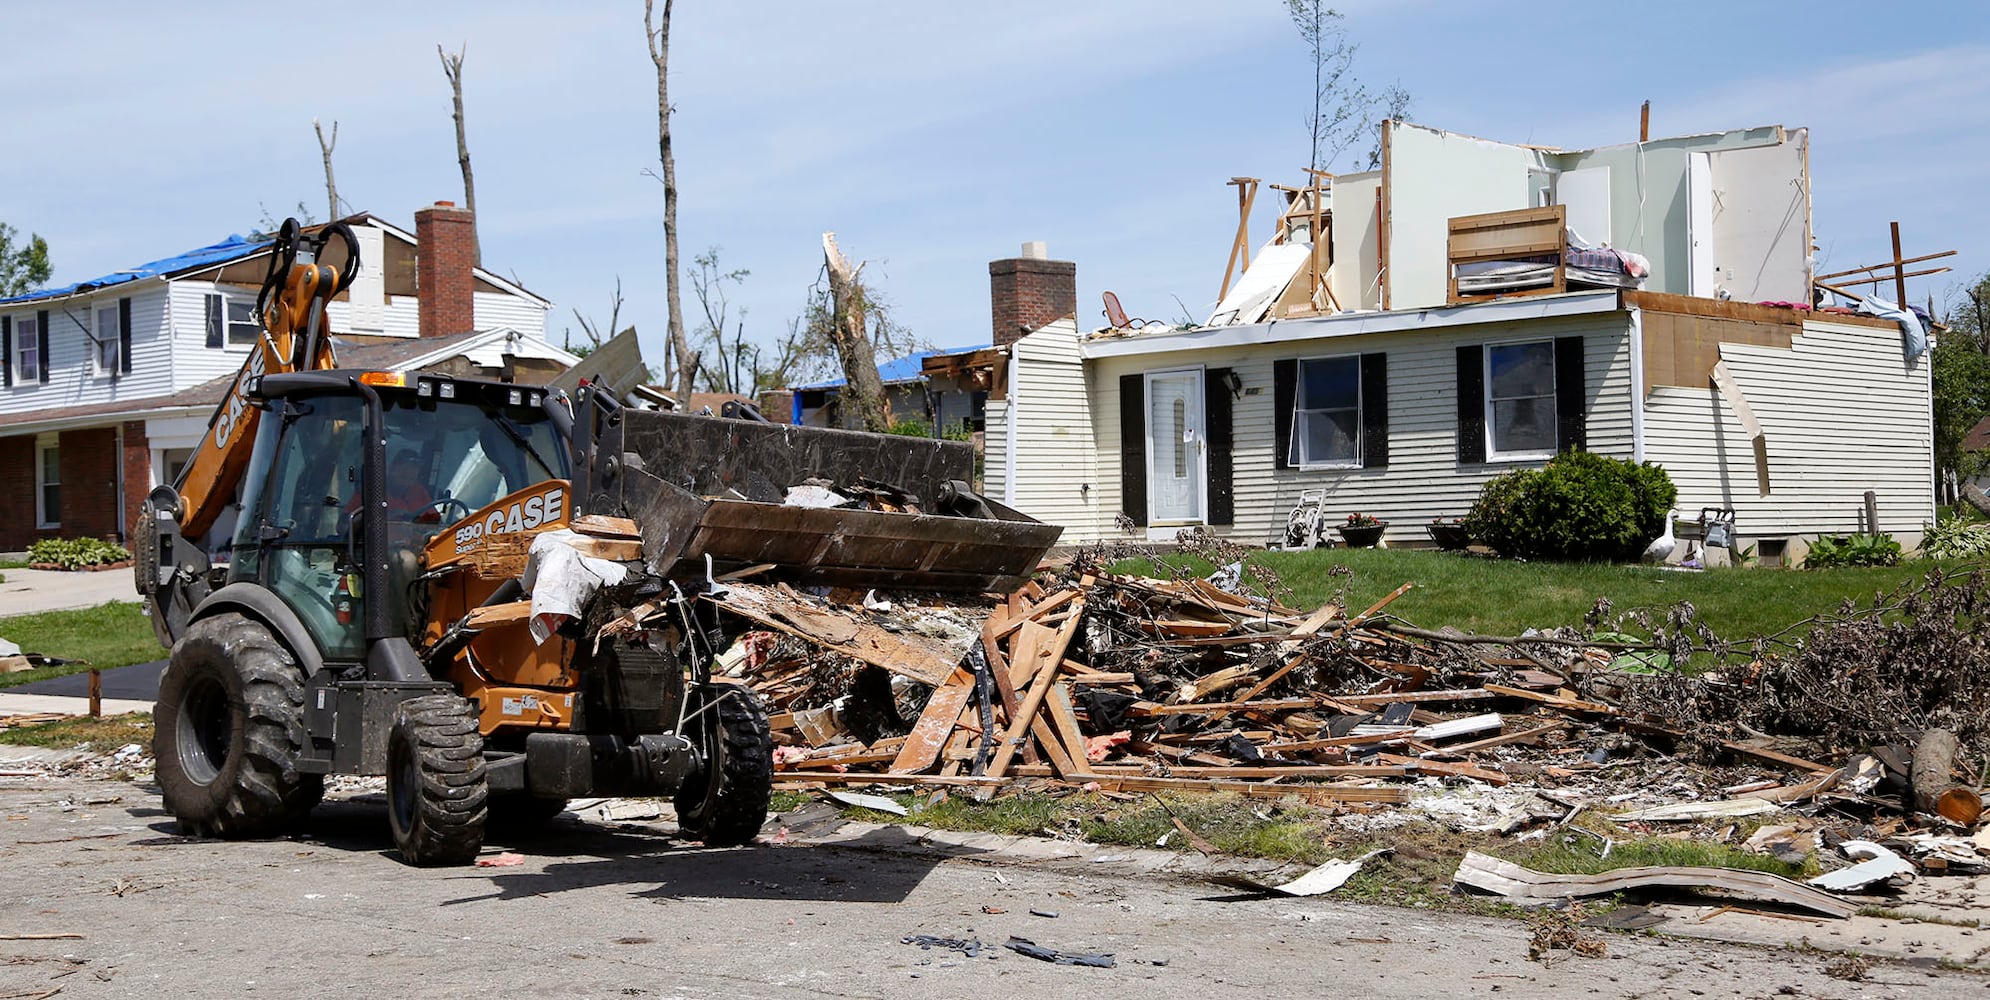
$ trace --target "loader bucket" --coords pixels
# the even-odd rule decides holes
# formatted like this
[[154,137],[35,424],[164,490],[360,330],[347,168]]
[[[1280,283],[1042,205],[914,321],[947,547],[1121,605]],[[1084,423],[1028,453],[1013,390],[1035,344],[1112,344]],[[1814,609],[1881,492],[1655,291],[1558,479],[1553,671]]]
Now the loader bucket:
[[[771,564],[766,576],[803,584],[1006,592],[1026,578],[1063,530],[976,495],[964,486],[972,478],[973,450],[968,443],[613,407],[576,422],[575,480],[583,512],[633,518],[641,530],[646,568],[660,576],[702,576],[709,556],[716,571]],[[803,506],[790,502],[790,491],[812,481],[860,503],[846,506]]]

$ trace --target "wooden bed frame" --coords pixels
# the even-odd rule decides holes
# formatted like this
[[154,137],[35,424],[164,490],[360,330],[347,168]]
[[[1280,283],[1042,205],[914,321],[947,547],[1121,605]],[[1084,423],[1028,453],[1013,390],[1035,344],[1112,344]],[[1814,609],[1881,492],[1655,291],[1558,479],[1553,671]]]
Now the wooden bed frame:
[[[1448,303],[1454,305],[1498,299],[1562,293],[1567,290],[1566,271],[1567,236],[1565,206],[1554,205],[1517,210],[1456,217],[1448,219]],[[1555,268],[1552,284],[1541,288],[1476,294],[1459,293],[1456,268],[1461,264],[1547,255],[1554,254]]]

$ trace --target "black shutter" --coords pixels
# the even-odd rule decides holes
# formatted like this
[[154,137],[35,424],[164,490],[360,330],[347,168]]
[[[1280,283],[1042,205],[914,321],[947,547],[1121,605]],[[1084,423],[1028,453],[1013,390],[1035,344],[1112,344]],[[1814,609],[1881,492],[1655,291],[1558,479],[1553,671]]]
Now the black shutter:
[[1456,382],[1458,413],[1457,424],[1457,459],[1460,464],[1483,463],[1486,459],[1485,436],[1485,394],[1483,362],[1483,345],[1460,345],[1456,350]]
[[1583,336],[1556,337],[1555,346],[1557,425],[1557,451],[1583,450],[1586,446],[1586,406],[1584,340]]
[[206,348],[220,348],[224,346],[223,320],[223,297],[219,294],[208,294],[205,299]]
[[13,324],[11,316],[0,317],[0,385],[11,388],[13,384],[14,353],[13,346]]
[[1230,368],[1204,369],[1205,432],[1208,448],[1206,457],[1207,483],[1208,523],[1214,525],[1234,524],[1234,503],[1232,394],[1227,382],[1231,374]]
[[1291,436],[1296,395],[1297,371],[1297,361],[1293,359],[1274,360],[1274,413],[1275,469],[1291,468],[1290,457]]
[[1139,373],[1120,376],[1121,485],[1122,512],[1136,525],[1144,526],[1148,523],[1145,442],[1145,424],[1144,375]]
[[49,313],[45,310],[37,311],[37,339],[39,382],[46,383],[50,381],[50,360]]
[[122,297],[118,302],[119,346],[119,357],[118,372],[129,373],[132,369],[131,351],[132,347],[132,314],[131,299]]
[[1365,353],[1360,356],[1361,425],[1363,466],[1367,468],[1386,468],[1389,460],[1387,368],[1385,353]]

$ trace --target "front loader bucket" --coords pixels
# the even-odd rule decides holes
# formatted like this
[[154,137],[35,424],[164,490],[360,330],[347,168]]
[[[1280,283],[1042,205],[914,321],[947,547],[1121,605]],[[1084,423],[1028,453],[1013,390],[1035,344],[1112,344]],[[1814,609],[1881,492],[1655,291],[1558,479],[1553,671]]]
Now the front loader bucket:
[[[772,564],[767,576],[806,584],[1006,592],[1026,578],[1063,530],[966,491],[974,455],[968,443],[652,411],[603,408],[576,423],[575,476],[582,512],[631,517],[641,529],[647,568],[658,575],[684,577],[703,573],[708,555],[717,570]],[[785,504],[790,489],[812,479],[852,493],[875,486],[898,500],[870,507],[810,507]]]

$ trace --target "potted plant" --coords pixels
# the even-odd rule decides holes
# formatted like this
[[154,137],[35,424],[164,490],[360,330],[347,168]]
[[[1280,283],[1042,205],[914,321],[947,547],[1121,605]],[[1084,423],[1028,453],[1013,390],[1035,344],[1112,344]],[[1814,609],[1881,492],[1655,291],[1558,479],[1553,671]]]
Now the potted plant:
[[1378,544],[1387,526],[1387,522],[1370,515],[1359,513],[1351,513],[1347,518],[1345,523],[1337,528],[1348,547],[1373,547]]
[[1468,547],[1471,540],[1469,533],[1462,523],[1462,518],[1453,518],[1448,520],[1442,517],[1437,517],[1425,528],[1431,539],[1440,550],[1449,551],[1461,551]]

